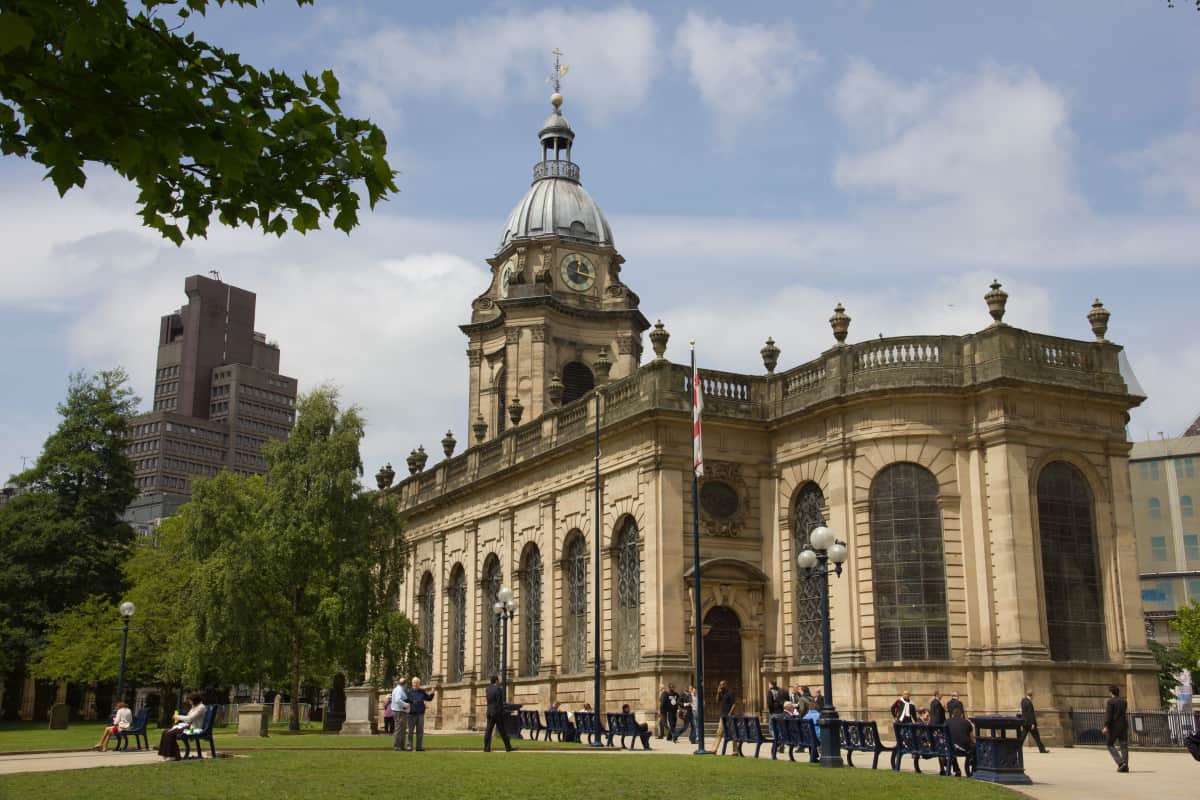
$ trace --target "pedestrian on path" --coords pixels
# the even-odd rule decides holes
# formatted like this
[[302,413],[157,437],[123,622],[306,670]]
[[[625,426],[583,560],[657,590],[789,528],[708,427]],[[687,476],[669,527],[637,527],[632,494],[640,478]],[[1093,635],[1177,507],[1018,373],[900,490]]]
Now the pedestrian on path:
[[415,751],[424,751],[423,744],[425,714],[426,710],[426,703],[434,699],[435,691],[427,691],[423,689],[419,678],[413,677],[406,695],[410,706],[408,717],[409,735],[412,742],[412,746]]
[[504,710],[505,700],[503,691],[499,684],[499,679],[498,675],[492,675],[486,691],[486,699],[487,719],[484,742],[484,752],[491,752],[493,730],[498,729],[499,735],[505,746],[505,751],[510,753],[513,749],[506,727],[505,711]]
[[[713,748],[714,752],[719,752],[722,741],[726,736],[724,717],[732,714],[736,704],[736,696],[725,680],[721,680],[718,685],[716,698],[720,709],[720,716],[718,722],[716,741]],[[733,754],[739,755],[735,746]]]
[[1104,726],[1102,730],[1106,735],[1106,744],[1111,756],[1117,764],[1117,772],[1128,773],[1128,740],[1127,701],[1121,697],[1119,687],[1113,685],[1108,688],[1110,696],[1106,703]]
[[408,746],[407,741],[408,713],[410,709],[405,686],[405,678],[399,677],[391,697],[391,704],[394,720],[395,734],[394,732],[393,751],[405,751]]
[[1025,697],[1020,701],[1021,715],[1027,729],[1028,735],[1032,737],[1041,753],[1048,753],[1048,749],[1044,745],[1041,739],[1037,724],[1036,712],[1033,703],[1033,690],[1027,690]]

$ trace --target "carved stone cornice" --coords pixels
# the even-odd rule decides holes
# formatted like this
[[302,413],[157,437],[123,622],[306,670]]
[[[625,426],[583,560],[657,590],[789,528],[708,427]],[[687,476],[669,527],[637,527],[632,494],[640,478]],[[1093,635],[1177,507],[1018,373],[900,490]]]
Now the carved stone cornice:
[[466,352],[470,367],[474,368],[480,366],[482,359],[482,351],[477,349],[468,349]]
[[535,343],[540,343],[545,342],[548,330],[546,325],[528,326],[531,333],[532,341]]
[[520,328],[510,328],[505,331],[505,336],[506,344],[511,345],[518,344],[520,339]]

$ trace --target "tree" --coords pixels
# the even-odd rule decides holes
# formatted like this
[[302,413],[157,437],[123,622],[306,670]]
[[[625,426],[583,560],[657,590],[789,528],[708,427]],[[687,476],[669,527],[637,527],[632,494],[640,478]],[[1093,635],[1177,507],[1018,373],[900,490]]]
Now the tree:
[[1178,617],[1170,623],[1172,628],[1180,633],[1181,637],[1179,652],[1181,656],[1181,662],[1192,672],[1194,688],[1200,685],[1200,654],[1200,598],[1192,598],[1189,605],[1183,606],[1178,609]]
[[193,675],[218,666],[226,680],[267,680],[290,687],[292,710],[290,728],[298,730],[302,679],[325,680],[342,671],[355,681],[363,676],[368,639],[374,630],[396,633],[383,645],[389,655],[405,648],[404,626],[394,615],[395,590],[404,566],[405,548],[397,514],[392,507],[376,503],[360,484],[362,466],[359,449],[365,423],[356,407],[339,410],[337,390],[324,385],[298,399],[296,425],[288,439],[267,444],[264,451],[268,464],[265,480],[228,475],[196,483],[193,499],[181,509],[183,535],[180,544],[195,562],[186,610],[197,660],[189,667]]
[[1148,645],[1158,665],[1158,682],[1161,708],[1167,709],[1175,699],[1175,692],[1180,683],[1179,674],[1188,668],[1183,659],[1182,653],[1177,649],[1170,648],[1154,640],[1149,640]]
[[334,228],[348,232],[358,224],[359,197],[353,187],[361,181],[371,207],[397,189],[386,155],[386,138],[377,125],[341,114],[339,82],[330,70],[297,81],[276,70],[261,71],[242,62],[241,57],[180,31],[193,13],[205,14],[210,5],[257,6],[257,0],[140,0],[142,9],[131,15],[128,0],[0,0],[0,154],[27,157],[45,166],[60,195],[86,183],[85,164],[105,164],[138,187],[142,222],[173,242],[205,234],[213,217],[230,226],[258,224],[263,231],[281,235],[291,228],[301,233],[318,228],[321,216],[332,216]]
[[115,601],[125,584],[121,566],[135,533],[120,517],[136,495],[132,464],[125,454],[128,421],[138,402],[129,388],[124,370],[116,369],[91,375],[80,373],[71,376],[66,400],[57,409],[63,420],[48,438],[36,464],[13,479],[26,490],[0,508],[0,621],[0,666],[11,669],[25,662],[40,646],[45,631],[53,616],[81,603],[94,594]]

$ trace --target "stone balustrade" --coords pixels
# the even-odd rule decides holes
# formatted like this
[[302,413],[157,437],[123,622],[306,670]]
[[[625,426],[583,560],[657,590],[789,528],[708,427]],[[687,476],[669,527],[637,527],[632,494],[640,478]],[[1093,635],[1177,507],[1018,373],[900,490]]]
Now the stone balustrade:
[[[1087,342],[1042,335],[1006,326],[994,326],[966,336],[921,336],[886,338],[832,348],[814,360],[774,375],[750,375],[700,369],[706,418],[773,419],[817,409],[824,404],[859,394],[922,388],[969,388],[1001,380],[1019,381],[1121,395],[1129,392],[1119,370],[1120,347],[1108,342]],[[647,412],[690,414],[691,373],[687,365],[655,361],[643,366],[635,374],[603,386],[568,405],[550,411],[405,480],[387,491],[399,497],[401,509],[409,508],[557,448],[581,442],[593,433],[596,393],[601,396],[601,428]]]

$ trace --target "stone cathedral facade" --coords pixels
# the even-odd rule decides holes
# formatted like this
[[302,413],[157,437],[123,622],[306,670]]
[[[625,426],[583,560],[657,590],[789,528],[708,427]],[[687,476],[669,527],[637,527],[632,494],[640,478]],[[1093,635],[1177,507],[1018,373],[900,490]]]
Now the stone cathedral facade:
[[[1088,315],[1094,339],[1074,341],[1017,329],[1002,323],[1007,294],[996,283],[985,297],[992,323],[971,334],[849,341],[845,309],[834,309],[832,346],[806,363],[777,371],[779,350],[768,340],[760,374],[702,371],[706,469],[700,485],[701,604],[706,687],[729,680],[747,713],[762,709],[768,680],[819,685],[821,648],[816,586],[799,577],[795,557],[815,525],[828,524],[850,548],[845,574],[830,583],[835,702],[844,715],[883,718],[897,693],[908,688],[919,701],[936,688],[959,691],[970,713],[1015,712],[1025,688],[1035,690],[1045,734],[1062,741],[1068,707],[1097,708],[1109,683],[1121,684],[1133,708],[1157,706],[1156,672],[1142,624],[1128,472],[1127,411],[1139,403],[1120,370],[1120,347],[1105,339],[1109,314],[1097,301]],[[492,281],[473,303],[466,325],[469,447],[429,466],[424,450],[409,457],[410,476],[394,485],[381,477],[381,496],[403,510],[411,555],[400,606],[419,627],[427,657],[422,677],[441,688],[429,719],[433,728],[479,727],[484,721],[484,686],[501,665],[501,634],[492,607],[502,584],[513,588],[517,605],[508,640],[510,700],[541,709],[557,699],[573,709],[591,700],[594,626],[600,624],[604,708],[627,702],[649,719],[662,682],[685,686],[693,680],[691,433],[688,366],[667,360],[668,331],[643,317],[606,217],[582,185],[572,154],[574,135],[554,94],[530,188],[512,211],[491,259]],[[600,525],[594,526],[594,428],[600,436]],[[602,588],[600,620],[592,615],[592,586],[598,569]]]

